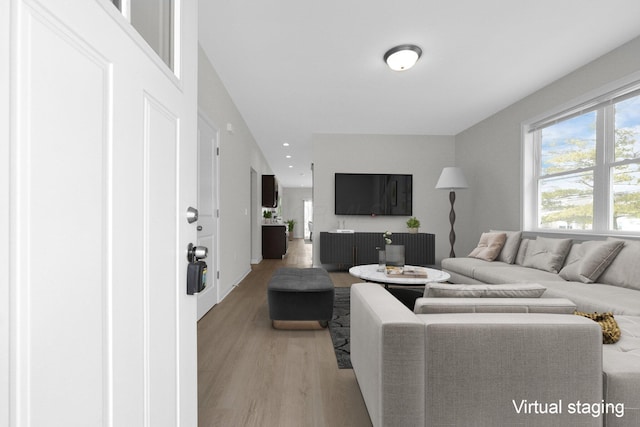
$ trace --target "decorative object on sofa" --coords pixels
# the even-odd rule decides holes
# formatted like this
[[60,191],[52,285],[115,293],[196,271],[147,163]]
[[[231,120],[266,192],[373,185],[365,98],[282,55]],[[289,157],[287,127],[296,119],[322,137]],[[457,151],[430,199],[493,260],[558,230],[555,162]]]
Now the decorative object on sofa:
[[287,225],[289,234],[289,240],[292,241],[293,239],[293,233],[296,222],[294,219],[290,219],[290,220],[285,221]]
[[629,289],[640,290],[640,262],[637,261],[640,259],[640,241],[636,240],[621,239],[608,237],[607,241],[615,240],[624,242],[624,245],[609,267],[604,271],[598,281],[620,287]]
[[411,217],[407,220],[406,224],[409,231],[409,233],[414,233],[414,234],[418,232],[420,225],[420,221],[415,217]]
[[603,344],[614,344],[619,341],[621,335],[621,331],[612,313],[611,312],[603,313],[587,313],[579,311],[575,311],[574,314],[580,316],[588,318],[598,323],[602,327],[603,340]]
[[468,256],[473,258],[477,258],[489,261],[494,261],[502,249],[506,241],[507,236],[506,233],[482,233],[481,237],[477,246]]
[[530,267],[553,273],[557,273],[562,269],[565,259],[568,254],[572,244],[572,239],[562,239],[539,237],[529,243],[525,257],[523,267]]
[[449,237],[451,248],[449,256],[453,259],[455,257],[454,246],[456,238],[454,228],[455,219],[456,219],[454,208],[455,196],[455,189],[466,189],[468,186],[466,179],[461,169],[457,167],[444,167],[436,185],[436,189],[447,189],[450,191],[449,196],[451,207],[449,218],[451,226]]
[[522,232],[520,231],[489,230],[492,233],[506,233],[506,240],[504,245],[502,249],[496,258],[497,261],[501,261],[509,264],[513,264],[516,258],[521,242],[521,238]]
[[610,240],[606,241],[587,241],[583,243],[572,245],[564,265],[559,274],[563,279],[573,281],[587,283],[594,283],[613,261],[624,246],[624,242],[620,240]]
[[395,46],[387,51],[384,55],[383,59],[392,70],[397,71],[405,71],[413,67],[420,57],[422,53],[421,47],[411,44],[405,44],[403,45]]

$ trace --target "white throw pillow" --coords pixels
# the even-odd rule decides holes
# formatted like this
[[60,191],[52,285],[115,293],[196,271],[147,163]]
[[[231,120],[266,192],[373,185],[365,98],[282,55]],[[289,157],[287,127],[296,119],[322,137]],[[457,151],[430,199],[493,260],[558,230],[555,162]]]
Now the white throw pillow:
[[522,231],[512,231],[490,230],[490,232],[495,233],[499,233],[503,232],[506,233],[506,241],[504,244],[502,249],[499,254],[496,258],[497,261],[501,261],[509,264],[513,264],[516,258],[520,244]]
[[608,241],[621,241],[625,243],[623,247],[610,265],[599,278],[599,282],[616,286],[640,290],[640,241],[622,239],[608,238]]
[[574,244],[571,249],[567,258],[565,265],[559,273],[565,280],[574,281],[580,281],[584,283],[591,283],[595,282],[616,257],[624,245],[624,242],[619,240],[611,240],[607,241],[589,241],[579,244]]
[[565,259],[570,249],[572,241],[571,239],[559,239],[539,237],[529,243],[523,265],[525,267],[529,267],[558,274],[562,267]]

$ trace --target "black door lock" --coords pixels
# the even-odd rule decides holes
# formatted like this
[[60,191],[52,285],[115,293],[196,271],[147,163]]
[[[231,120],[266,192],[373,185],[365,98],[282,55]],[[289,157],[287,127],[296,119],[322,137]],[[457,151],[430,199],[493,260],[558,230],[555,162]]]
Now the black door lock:
[[193,295],[202,291],[206,286],[207,264],[200,259],[206,258],[208,251],[207,247],[199,246],[194,246],[190,243],[187,250],[187,256],[189,263],[187,273],[187,295]]

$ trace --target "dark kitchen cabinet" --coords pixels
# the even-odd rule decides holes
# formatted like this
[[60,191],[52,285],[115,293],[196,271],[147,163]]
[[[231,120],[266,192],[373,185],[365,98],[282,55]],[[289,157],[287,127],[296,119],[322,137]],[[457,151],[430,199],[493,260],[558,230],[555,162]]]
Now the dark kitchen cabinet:
[[264,259],[282,259],[286,253],[288,244],[287,237],[287,229],[286,225],[262,225],[262,255]]
[[262,207],[274,208],[277,207],[278,201],[278,185],[276,177],[273,175],[262,175]]

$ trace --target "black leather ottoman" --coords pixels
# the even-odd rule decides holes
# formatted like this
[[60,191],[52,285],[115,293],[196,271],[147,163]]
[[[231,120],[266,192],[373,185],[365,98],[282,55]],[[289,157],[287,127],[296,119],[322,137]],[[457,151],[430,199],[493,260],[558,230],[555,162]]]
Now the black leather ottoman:
[[334,292],[334,286],[327,272],[320,268],[306,268],[302,269],[292,268],[281,268],[275,271],[268,285],[268,302],[270,318],[275,327],[277,321],[318,321],[322,327],[326,327],[333,314]]

